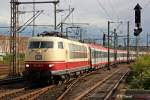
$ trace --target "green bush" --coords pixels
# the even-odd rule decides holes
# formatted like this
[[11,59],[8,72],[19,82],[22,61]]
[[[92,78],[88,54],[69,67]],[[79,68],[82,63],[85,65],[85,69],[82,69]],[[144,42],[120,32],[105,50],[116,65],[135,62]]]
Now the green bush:
[[128,80],[129,82],[129,87],[133,89],[150,89],[150,54],[146,54],[146,55],[141,56],[137,58],[134,64],[131,68],[132,72]]
[[24,53],[20,53],[18,56],[18,58],[20,63],[24,63],[25,58],[25,54]]
[[[3,63],[6,64],[10,64],[11,59],[11,55],[9,54],[5,54],[7,55],[3,56]],[[20,63],[24,63],[25,55],[26,54],[21,53],[17,55],[17,61],[18,59]]]
[[7,55],[3,56],[3,60],[4,64],[9,64],[11,60],[11,55],[9,54],[5,54]]

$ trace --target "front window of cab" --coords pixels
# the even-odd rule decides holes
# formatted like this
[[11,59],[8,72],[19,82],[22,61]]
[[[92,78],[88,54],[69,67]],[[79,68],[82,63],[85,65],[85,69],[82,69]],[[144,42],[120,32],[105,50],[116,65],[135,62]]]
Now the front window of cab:
[[32,41],[30,42],[29,43],[29,49],[43,48],[53,48],[54,43],[51,41]]

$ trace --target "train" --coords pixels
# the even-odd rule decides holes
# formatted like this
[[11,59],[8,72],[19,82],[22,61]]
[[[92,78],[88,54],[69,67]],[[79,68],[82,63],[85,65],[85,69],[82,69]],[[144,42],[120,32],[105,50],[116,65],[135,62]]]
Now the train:
[[[31,37],[29,40],[28,45],[25,56],[25,67],[24,76],[27,80],[34,81],[39,81],[52,82],[52,80],[57,81],[66,78],[71,75],[75,75],[78,73],[80,73],[94,70],[105,67],[108,63],[108,48],[102,46],[102,45],[87,43],[83,43],[65,38],[58,36],[38,36],[34,37]],[[110,49],[110,64],[118,63],[127,62],[127,51],[125,50],[118,50]],[[129,60],[132,61],[136,58],[136,54],[134,51],[130,51],[130,55]]]

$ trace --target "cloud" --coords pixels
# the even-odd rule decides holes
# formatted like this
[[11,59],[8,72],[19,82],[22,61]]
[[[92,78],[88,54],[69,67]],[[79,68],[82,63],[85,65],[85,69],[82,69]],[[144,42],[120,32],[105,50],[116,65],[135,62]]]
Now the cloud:
[[6,25],[10,24],[9,21],[9,19],[5,17],[0,17],[0,23],[4,25]]
[[[149,12],[150,6],[150,2],[149,0],[60,0],[61,4],[60,3],[58,7],[67,9],[70,5],[75,8],[75,10],[73,14],[67,22],[71,22],[73,16],[73,22],[79,23],[77,22],[86,23],[90,23],[91,27],[88,28],[93,29],[93,32],[97,33],[99,32],[99,29],[101,29],[105,31],[107,30],[107,22],[108,20],[115,21],[124,21],[124,26],[123,24],[124,29],[124,33],[126,34],[126,30],[127,24],[126,26],[127,21],[130,21],[131,25],[130,24],[131,29],[131,33],[133,37],[134,21],[134,10],[133,10],[136,4],[139,3],[142,7],[142,26],[143,30],[142,37],[146,35],[146,33],[150,31],[149,25],[150,21],[150,16]],[[36,21],[36,23],[41,24],[52,24],[54,23],[53,6],[54,5],[46,4],[42,4],[40,5],[36,5],[36,9],[40,9],[40,10],[44,9],[45,11]],[[1,7],[0,12],[0,24],[5,24],[9,25],[10,17],[10,0],[1,0],[0,7]],[[22,23],[21,24],[27,20],[31,15],[27,14],[26,15],[22,15],[20,18]],[[21,10],[32,10],[32,6],[31,5],[27,5],[25,6],[21,6]],[[57,14],[58,16],[58,21],[62,20],[60,19],[65,17],[61,15],[67,14],[69,12],[65,12],[62,14]],[[115,26],[114,24],[110,26],[112,29],[118,25],[116,24]],[[90,28],[96,26],[100,28],[96,29]],[[32,1],[30,0],[19,0],[22,1]],[[99,1],[101,5],[98,4],[98,1]],[[37,0],[35,1],[39,1],[41,0]]]

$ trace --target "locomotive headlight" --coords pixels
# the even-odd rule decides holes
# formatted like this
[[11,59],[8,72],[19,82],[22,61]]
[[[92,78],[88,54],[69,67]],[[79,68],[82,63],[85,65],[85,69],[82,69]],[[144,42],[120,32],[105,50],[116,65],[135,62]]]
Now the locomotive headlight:
[[26,66],[27,69],[29,66],[29,64],[24,65]]
[[48,67],[50,68],[54,66],[53,64],[49,64]]

